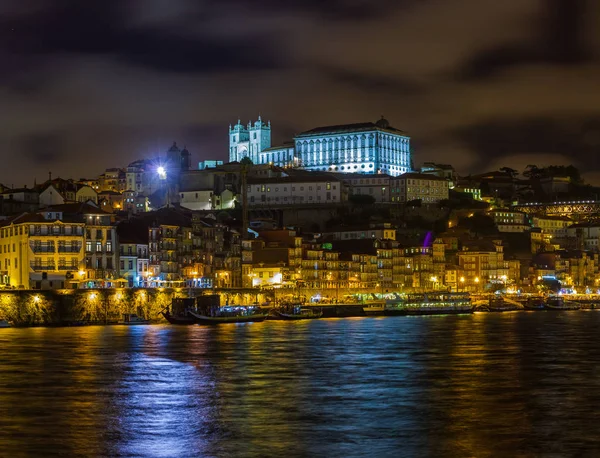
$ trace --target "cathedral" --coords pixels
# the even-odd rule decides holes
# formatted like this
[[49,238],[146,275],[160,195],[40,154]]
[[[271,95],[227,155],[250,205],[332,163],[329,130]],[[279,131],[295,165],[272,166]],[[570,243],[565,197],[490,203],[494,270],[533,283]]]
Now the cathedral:
[[402,131],[393,127],[383,117],[375,123],[371,122],[353,124],[319,127],[300,133],[294,137],[293,142],[275,147],[271,147],[271,123],[264,124],[259,116],[257,121],[244,126],[239,122],[234,126],[229,128],[230,150],[230,162],[239,161],[245,157],[250,158],[254,164],[264,164],[269,163],[284,167],[292,166],[309,170],[328,171],[346,173],[384,173],[395,176],[411,171],[410,137]]

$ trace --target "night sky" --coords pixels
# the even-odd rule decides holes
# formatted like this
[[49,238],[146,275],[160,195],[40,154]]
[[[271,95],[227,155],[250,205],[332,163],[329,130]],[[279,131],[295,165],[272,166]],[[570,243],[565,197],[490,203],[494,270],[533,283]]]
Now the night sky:
[[96,176],[108,167],[125,166],[135,159],[163,154],[173,140],[189,148],[194,160],[227,159],[227,127],[240,117],[244,123],[259,116],[272,122],[274,145],[291,138],[294,133],[321,125],[374,121],[384,114],[392,125],[411,134],[415,166],[425,161],[452,163],[462,175],[507,166],[522,170],[526,165],[573,164],[581,168],[587,180],[600,185],[600,2],[593,0],[217,0],[0,0],[0,148],[3,160],[0,183],[18,186],[44,180],[51,169],[53,176],[78,178]]

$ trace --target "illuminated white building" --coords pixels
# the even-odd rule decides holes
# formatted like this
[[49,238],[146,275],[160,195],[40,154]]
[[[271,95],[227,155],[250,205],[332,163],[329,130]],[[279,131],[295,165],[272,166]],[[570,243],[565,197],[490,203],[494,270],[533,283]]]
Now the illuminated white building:
[[303,176],[290,176],[267,178],[249,178],[247,197],[250,206],[265,206],[306,205],[337,204],[347,200],[344,183],[334,177],[317,174],[303,174]]
[[383,118],[375,122],[319,127],[301,133],[295,136],[293,142],[279,147],[271,147],[271,123],[264,124],[260,118],[254,124],[250,123],[245,127],[239,122],[229,129],[229,157],[231,162],[240,161],[247,156],[255,164],[271,163],[278,166],[294,166],[310,170],[366,174],[383,173],[395,176],[411,171],[410,139],[406,133],[391,126],[387,120]]

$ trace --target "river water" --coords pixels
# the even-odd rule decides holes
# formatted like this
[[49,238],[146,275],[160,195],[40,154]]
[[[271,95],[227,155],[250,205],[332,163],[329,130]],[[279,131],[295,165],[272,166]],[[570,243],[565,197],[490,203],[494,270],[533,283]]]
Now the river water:
[[528,312],[464,316],[331,319],[301,322],[270,322],[212,327],[183,327],[163,326],[0,329],[0,457],[229,457],[369,457],[600,456],[600,311],[578,312]]

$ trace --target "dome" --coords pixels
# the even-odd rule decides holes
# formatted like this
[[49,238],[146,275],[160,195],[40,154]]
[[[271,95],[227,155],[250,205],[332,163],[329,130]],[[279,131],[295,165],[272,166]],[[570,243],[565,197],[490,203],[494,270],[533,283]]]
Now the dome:
[[185,145],[184,147],[181,151],[181,155],[190,155],[189,151],[187,149]]
[[381,128],[386,129],[390,127],[390,125],[389,121],[382,116],[381,119],[376,122],[376,126]]
[[168,152],[178,152],[180,151],[178,147],[177,146],[176,142],[173,142],[173,145],[169,148]]

